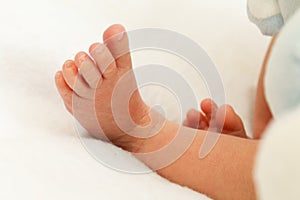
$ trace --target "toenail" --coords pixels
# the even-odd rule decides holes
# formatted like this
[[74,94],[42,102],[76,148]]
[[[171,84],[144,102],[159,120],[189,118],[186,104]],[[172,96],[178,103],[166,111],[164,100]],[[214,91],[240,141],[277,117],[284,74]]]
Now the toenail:
[[68,68],[72,68],[73,66],[73,62],[71,61],[66,61],[65,63],[65,67]]
[[123,36],[124,36],[124,32],[122,32],[116,35],[116,39],[119,41],[122,40]]
[[61,73],[59,72],[58,71],[55,75],[56,80],[57,79],[60,79],[61,77]]
[[190,112],[190,115],[197,116],[198,116],[199,111],[195,109],[192,109],[188,112]]
[[85,60],[86,62],[87,56],[85,53],[82,53],[78,56],[78,60],[80,64],[84,62]]
[[100,44],[95,47],[94,48],[92,51],[99,53],[103,52],[105,48],[105,46],[103,43],[102,45]]

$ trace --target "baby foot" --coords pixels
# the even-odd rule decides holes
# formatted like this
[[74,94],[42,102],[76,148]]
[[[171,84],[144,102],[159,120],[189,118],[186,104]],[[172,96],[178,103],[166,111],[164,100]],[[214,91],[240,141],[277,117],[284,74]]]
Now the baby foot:
[[240,137],[247,138],[243,123],[240,117],[237,115],[232,107],[228,105],[224,105],[220,107],[216,106],[218,105],[210,99],[206,99],[202,101],[200,106],[203,113],[197,110],[193,109],[189,110],[186,118],[183,123],[183,125],[188,127],[195,128],[203,130],[207,130],[211,125],[211,128],[216,128],[221,131],[221,133]]
[[[129,126],[120,128],[120,121],[137,126],[143,126],[147,124],[151,121],[149,108],[144,102],[141,97],[137,87],[132,67],[131,57],[129,52],[128,39],[127,35],[123,26],[119,25],[112,25],[103,33],[103,39],[105,44],[96,43],[90,46],[89,52],[91,56],[84,52],[80,52],[75,56],[75,60],[69,60],[64,63],[62,71],[58,71],[55,77],[56,86],[62,98],[67,109],[78,121],[85,129],[95,137],[102,139],[108,139],[115,144],[121,147],[128,148],[128,143],[137,144],[131,141],[137,139],[127,133],[136,127]],[[116,98],[114,100],[114,94],[118,94]],[[117,116],[118,120],[114,117]]]

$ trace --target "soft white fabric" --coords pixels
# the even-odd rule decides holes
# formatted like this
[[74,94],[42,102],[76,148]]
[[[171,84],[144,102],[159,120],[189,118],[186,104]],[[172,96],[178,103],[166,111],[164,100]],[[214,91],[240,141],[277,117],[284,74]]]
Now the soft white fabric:
[[[216,64],[223,80],[228,103],[234,106],[245,122],[248,132],[251,133],[251,123],[256,81],[269,39],[262,37],[248,21],[245,8],[247,2],[231,0],[198,1],[144,0],[139,1],[119,0],[108,1],[92,0],[87,1],[77,0],[55,0],[51,1],[43,0],[13,0],[11,1],[1,1],[0,14],[1,31],[0,36],[0,87],[1,91],[0,106],[1,110],[0,115],[0,199],[116,199],[208,199],[202,195],[171,183],[154,174],[142,175],[131,175],[117,172],[105,167],[92,158],[82,146],[76,135],[70,115],[66,112],[54,86],[53,76],[56,70],[60,68],[65,59],[72,58],[77,51],[87,50],[89,44],[101,39],[101,33],[109,25],[113,23],[123,23],[130,29],[149,27],[160,27],[177,31],[188,36],[203,46]],[[120,150],[107,144],[107,149],[120,154]],[[199,94],[199,98],[205,98],[208,94],[204,92]],[[195,89],[204,90],[196,84]],[[167,60],[174,63],[173,57]]]
[[259,149],[259,153],[257,159],[257,164],[255,176],[258,191],[259,199],[264,200],[281,200],[283,199],[296,200],[300,199],[299,184],[300,186],[300,147],[299,143],[300,139],[300,127],[299,123],[300,113],[300,107],[276,119],[270,126],[266,132]]
[[280,13],[281,13],[280,8],[278,2],[278,0],[248,0],[248,4],[249,10],[256,18],[262,19],[271,17]]
[[294,109],[300,104],[300,83],[299,79],[300,75],[300,26],[299,28],[300,20],[300,11],[298,11],[289,21],[284,27],[277,37],[268,62],[267,67],[265,78],[265,88],[266,98],[269,104],[271,110],[275,118],[284,113]]
[[261,200],[279,200],[283,199],[296,200],[300,199],[299,184],[300,186],[300,144],[300,127],[299,123],[300,115],[300,84],[299,80],[300,74],[300,30],[299,26],[300,20],[300,12],[298,11],[288,22],[281,31],[276,40],[269,59],[265,79],[265,87],[266,97],[274,117],[274,120],[266,132],[259,149],[259,153],[257,159],[257,164],[255,176],[257,185],[258,193]]

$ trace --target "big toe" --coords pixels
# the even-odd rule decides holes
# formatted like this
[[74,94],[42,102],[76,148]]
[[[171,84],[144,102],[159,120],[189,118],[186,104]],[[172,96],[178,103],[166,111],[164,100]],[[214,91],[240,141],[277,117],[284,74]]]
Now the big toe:
[[130,53],[129,46],[128,36],[123,26],[119,24],[115,24],[106,29],[106,30],[103,35],[103,39],[105,44],[106,44],[114,58],[116,62],[117,67],[124,69],[131,69],[132,65],[131,57]]
[[243,123],[240,117],[236,113],[232,107],[228,105],[222,105],[216,112],[216,117],[215,115],[216,122],[218,125],[222,127],[222,133],[236,136],[243,137],[247,137],[245,132]]
[[115,36],[120,33],[125,32],[125,27],[123,25],[119,24],[114,24],[110,26],[105,30],[104,34],[103,32],[103,37],[104,41],[107,40],[112,37]]

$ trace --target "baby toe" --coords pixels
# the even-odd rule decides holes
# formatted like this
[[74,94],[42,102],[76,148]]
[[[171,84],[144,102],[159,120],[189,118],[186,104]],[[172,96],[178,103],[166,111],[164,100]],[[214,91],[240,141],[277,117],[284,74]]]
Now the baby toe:
[[235,112],[233,108],[229,105],[224,105],[220,107],[216,113],[216,120],[217,124],[221,127],[223,133],[241,137],[246,137],[246,136],[243,123],[241,119]]
[[92,59],[84,52],[79,52],[75,57],[75,63],[76,65],[79,69],[79,74],[82,75],[83,78],[89,86],[90,87],[94,89],[95,89],[102,79],[102,77],[101,73]]
[[109,49],[114,58],[115,58],[117,67],[121,68],[130,69],[132,68],[132,64],[130,52],[129,47],[129,43],[128,36],[123,26],[118,24],[116,24],[111,26],[105,31],[103,35],[103,39],[105,43]]
[[109,50],[106,46],[106,45],[99,43],[92,45],[90,49],[91,50],[90,53],[92,57],[95,61],[98,67],[104,78],[108,79],[115,76],[115,75],[117,71],[115,60],[113,56],[111,54]]
[[90,99],[94,97],[94,90],[89,87],[80,74],[78,74],[78,69],[74,61],[66,61],[64,65],[63,64],[63,69],[62,73],[65,81],[70,88],[79,96],[81,97]]
[[72,97],[73,93],[72,89],[68,86],[64,79],[63,75],[61,71],[60,71],[56,73],[55,77],[55,81],[57,89],[59,93],[62,98],[67,109],[68,110],[71,112],[72,104]]
[[200,123],[200,119],[201,113],[198,111],[194,109],[192,109],[188,111],[186,117],[186,119],[189,125],[189,127],[194,128],[198,128],[198,126]]
[[200,105],[201,109],[205,114],[208,119],[210,120],[214,117],[215,113],[218,108],[217,104],[212,100],[210,99],[204,99],[201,103]]

